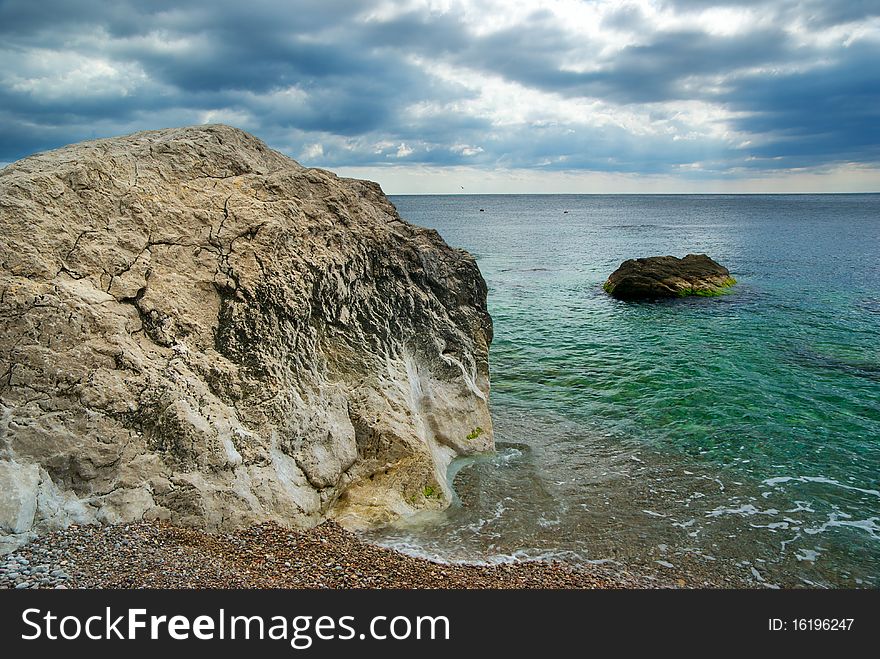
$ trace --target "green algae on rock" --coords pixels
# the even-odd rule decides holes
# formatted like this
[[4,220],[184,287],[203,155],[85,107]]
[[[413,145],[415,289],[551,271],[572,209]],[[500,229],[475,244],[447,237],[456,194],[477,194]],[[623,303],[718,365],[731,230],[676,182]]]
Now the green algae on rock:
[[624,300],[642,300],[694,296],[711,297],[725,294],[737,281],[730,275],[729,270],[704,254],[689,254],[682,259],[672,256],[660,256],[632,259],[623,262],[620,267],[611,274],[603,286],[604,290],[613,297]]

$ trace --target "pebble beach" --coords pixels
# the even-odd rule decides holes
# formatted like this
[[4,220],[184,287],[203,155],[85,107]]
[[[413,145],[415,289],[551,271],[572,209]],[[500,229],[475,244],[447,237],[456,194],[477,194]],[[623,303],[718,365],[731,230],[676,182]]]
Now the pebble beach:
[[506,589],[591,589],[676,587],[683,584],[669,584],[602,565],[575,567],[559,562],[523,562],[486,565],[436,563],[368,543],[331,521],[308,530],[295,530],[268,523],[227,533],[217,534],[155,522],[140,522],[131,524],[74,526],[41,537],[0,559],[0,588],[53,588],[252,589],[353,589],[366,588],[417,589]]

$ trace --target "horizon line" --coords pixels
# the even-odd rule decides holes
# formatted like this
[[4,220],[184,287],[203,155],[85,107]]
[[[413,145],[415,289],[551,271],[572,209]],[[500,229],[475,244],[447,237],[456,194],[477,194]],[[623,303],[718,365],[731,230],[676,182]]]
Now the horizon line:
[[874,191],[788,192],[537,192],[533,193],[525,192],[403,192],[391,193],[383,191],[386,196],[525,196],[807,196],[812,195],[839,196],[880,195],[880,190]]

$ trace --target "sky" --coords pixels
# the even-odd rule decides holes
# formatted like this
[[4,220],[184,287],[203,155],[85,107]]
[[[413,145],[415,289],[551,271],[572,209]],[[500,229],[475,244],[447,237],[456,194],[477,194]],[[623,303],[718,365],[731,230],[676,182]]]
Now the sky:
[[696,192],[880,192],[880,0],[358,0],[215,0],[208,2],[129,0],[0,0],[0,166],[33,153],[78,141],[181,125],[225,123],[247,130],[303,164],[380,182],[387,193]]

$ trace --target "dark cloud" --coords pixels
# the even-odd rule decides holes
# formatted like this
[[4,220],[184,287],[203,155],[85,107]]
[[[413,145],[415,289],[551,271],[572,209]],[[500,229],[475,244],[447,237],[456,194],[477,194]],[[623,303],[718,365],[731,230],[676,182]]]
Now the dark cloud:
[[647,25],[649,20],[642,9],[637,5],[620,5],[609,12],[602,18],[602,25],[607,28],[628,31],[636,31],[642,29]]
[[734,88],[726,94],[725,100],[732,108],[744,110],[747,114],[735,122],[739,129],[758,136],[758,144],[749,150],[753,155],[765,158],[782,158],[784,166],[807,167],[826,160],[880,162],[880,86],[876,69],[865,63],[878,60],[880,48],[861,45],[846,49],[837,60],[808,71],[744,76],[737,80]]
[[695,77],[722,75],[748,67],[778,64],[790,56],[791,52],[786,35],[778,29],[764,29],[742,36],[714,36],[698,31],[671,32],[660,35],[649,44],[626,47],[597,73],[583,75],[574,89],[588,95],[600,96],[624,103],[641,103],[706,97],[702,90],[690,87],[687,83]]
[[[66,1],[34,8],[34,3],[10,2],[0,5],[0,28],[20,50],[39,46],[68,48],[81,55],[138,65],[152,84],[108,99],[97,93],[65,98],[49,98],[8,85],[0,89],[3,106],[22,121],[41,123],[45,128],[66,124],[72,126],[99,118],[122,120],[150,111],[178,109],[188,112],[222,109],[258,113],[269,125],[355,136],[395,124],[404,105],[423,97],[424,74],[391,52],[360,48],[354,23],[365,3],[328,1],[307,3],[232,2],[186,6],[179,3],[106,3],[93,1],[78,4],[75,12]],[[0,159],[24,156],[21,139],[0,143]],[[272,103],[271,94],[292,86],[302,93],[293,101]],[[448,85],[441,91],[431,82],[431,92],[453,96]],[[323,31],[339,32],[321,41]]]
[[[292,3],[281,0],[218,0],[214,2],[69,0],[0,0],[0,162],[84,138],[219,118],[239,124],[295,156],[307,150],[320,166],[377,165],[393,162],[656,173],[675,172],[697,161],[719,173],[740,168],[816,167],[841,162],[880,163],[880,79],[876,70],[880,49],[876,38],[829,44],[792,35],[786,28],[796,23],[816,32],[880,15],[880,3],[872,1],[766,0],[669,0],[665,6],[682,16],[720,6],[750,8],[762,17],[760,24],[731,35],[710,34],[694,26],[659,29],[635,1],[606,11],[599,26],[606,31],[636,35],[636,42],[619,49],[573,29],[548,10],[538,10],[502,29],[486,32],[466,14],[413,10],[388,17],[376,12],[380,4],[355,0],[311,0]],[[546,103],[599,100],[607,107],[649,118],[647,130],[634,130],[585,117],[563,120],[546,107],[547,120],[498,121],[476,103],[480,88],[431,74],[432,67],[441,64],[543,93]],[[704,102],[735,113],[728,126],[749,140],[724,139],[715,131],[698,135],[674,115],[677,102]]]
[[99,26],[116,38],[136,36],[152,29],[189,34],[200,32],[239,34],[268,33],[289,29],[304,33],[320,30],[351,17],[357,17],[370,4],[356,0],[298,0],[291,2],[280,0],[215,0],[210,3],[193,0],[66,0],[3,0],[0,4],[0,34],[15,36],[64,32],[76,29],[90,29]]

